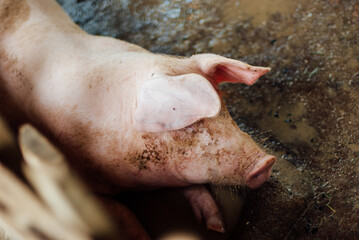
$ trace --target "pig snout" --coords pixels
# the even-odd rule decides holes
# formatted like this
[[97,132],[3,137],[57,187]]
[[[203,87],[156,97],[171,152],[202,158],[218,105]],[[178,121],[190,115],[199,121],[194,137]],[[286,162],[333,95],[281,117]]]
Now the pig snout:
[[217,133],[223,135],[219,138],[225,143],[219,147],[226,149],[225,153],[222,157],[222,161],[228,164],[220,164],[218,168],[224,167],[221,172],[222,176],[226,176],[230,184],[236,184],[245,185],[251,188],[257,188],[265,182],[271,175],[272,168],[276,161],[276,157],[268,154],[260,148],[249,135],[241,131],[234,121],[231,119],[227,109],[224,109],[222,114],[218,117],[223,119],[222,124],[228,127],[222,127],[222,130]]
[[254,167],[254,168],[249,171],[245,179],[245,183],[248,187],[253,188],[257,188],[265,182],[270,177],[272,169],[273,166],[276,161],[275,157],[271,155],[265,155]]

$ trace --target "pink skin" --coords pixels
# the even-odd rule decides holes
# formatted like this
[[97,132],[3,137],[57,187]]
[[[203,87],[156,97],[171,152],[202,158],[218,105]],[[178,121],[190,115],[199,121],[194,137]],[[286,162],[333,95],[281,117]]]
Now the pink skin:
[[[20,0],[14,1],[0,0],[0,19],[4,24],[0,28],[0,91],[1,109],[10,121],[28,120],[41,130],[66,153],[71,163],[82,175],[94,190],[101,193],[114,194],[126,190],[135,190],[174,186],[188,186],[207,183],[247,185],[255,189],[269,178],[276,157],[268,155],[256,145],[248,135],[240,131],[220,99],[218,84],[225,81],[253,84],[257,78],[269,71],[268,68],[256,67],[237,61],[210,54],[200,54],[187,59],[153,54],[138,46],[110,38],[88,35],[77,27],[53,0]],[[187,195],[199,219],[204,217],[209,228],[222,231],[223,225],[217,205],[204,187],[189,188]],[[4,13],[5,8],[10,14]]]
[[207,228],[218,232],[225,233],[225,230],[221,213],[216,202],[213,198],[210,192],[202,185],[198,185],[196,186],[189,187],[184,190],[184,195],[190,203],[194,212],[196,218],[200,221],[204,219],[207,225]]

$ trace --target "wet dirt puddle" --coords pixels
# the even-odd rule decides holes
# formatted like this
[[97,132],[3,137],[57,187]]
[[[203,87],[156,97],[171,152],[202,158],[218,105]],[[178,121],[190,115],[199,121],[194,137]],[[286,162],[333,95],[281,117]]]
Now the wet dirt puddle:
[[294,1],[284,0],[230,0],[228,1],[219,1],[220,3],[217,7],[222,10],[223,17],[223,21],[225,22],[233,20],[240,21],[246,20],[250,20],[254,26],[264,25],[270,16],[273,14],[279,13],[283,15],[288,15],[293,14],[296,8],[300,5],[309,2],[308,0],[298,0]]

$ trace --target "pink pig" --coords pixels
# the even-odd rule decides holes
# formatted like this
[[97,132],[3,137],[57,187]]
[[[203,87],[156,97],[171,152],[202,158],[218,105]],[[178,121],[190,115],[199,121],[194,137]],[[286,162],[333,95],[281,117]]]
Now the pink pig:
[[[251,85],[262,75],[268,72],[269,68],[251,66],[245,63],[212,54],[201,54],[186,58],[182,58],[153,54],[138,46],[111,38],[89,35],[76,26],[54,0],[0,0],[0,96],[2,113],[11,121],[28,120],[42,131],[64,151],[72,164],[96,192],[112,194],[127,190],[137,190],[173,186],[186,186],[185,194],[190,201],[198,218],[204,218],[209,228],[223,232],[223,223],[217,205],[208,191],[197,185],[207,183],[245,185],[255,189],[269,178],[275,158],[261,150],[247,134],[242,132],[231,118],[220,96],[218,84],[222,82],[236,82]],[[124,207],[120,206],[118,211],[126,219]]]

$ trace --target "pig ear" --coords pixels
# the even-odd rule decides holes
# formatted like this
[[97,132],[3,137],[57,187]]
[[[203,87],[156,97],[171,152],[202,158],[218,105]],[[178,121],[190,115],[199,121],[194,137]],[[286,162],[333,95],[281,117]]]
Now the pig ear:
[[178,76],[171,76],[163,75],[152,79],[144,83],[139,89],[137,99],[137,107],[134,116],[134,126],[137,131],[156,132],[175,130],[185,127],[203,118],[216,116],[219,112],[221,107],[221,102],[218,94],[208,80],[202,76],[197,74],[187,74]]
[[204,74],[210,78],[214,79],[214,82],[218,84],[222,82],[226,82],[243,83],[248,85],[252,85],[259,77],[270,71],[270,68],[264,67],[260,67],[252,66],[240,61],[226,58],[218,55],[212,54],[200,54],[190,57],[195,61],[197,65]]

